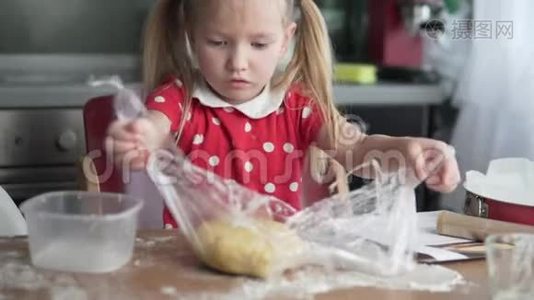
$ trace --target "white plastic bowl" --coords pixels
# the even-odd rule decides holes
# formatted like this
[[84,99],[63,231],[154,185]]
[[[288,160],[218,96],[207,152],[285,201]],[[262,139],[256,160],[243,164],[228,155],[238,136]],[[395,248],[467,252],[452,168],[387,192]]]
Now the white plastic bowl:
[[33,264],[38,267],[63,271],[98,273],[110,272],[120,268],[130,260],[133,252],[137,226],[137,215],[142,206],[142,200],[133,197],[121,194],[84,192],[80,191],[70,192],[52,192],[36,196],[24,202],[20,207],[26,218],[28,230],[30,254]]

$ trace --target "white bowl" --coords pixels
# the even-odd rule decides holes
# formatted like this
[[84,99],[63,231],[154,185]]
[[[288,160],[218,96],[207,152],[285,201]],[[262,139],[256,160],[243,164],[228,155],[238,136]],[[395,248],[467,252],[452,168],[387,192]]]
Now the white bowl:
[[80,191],[49,192],[33,197],[22,204],[21,209],[26,218],[28,230],[30,254],[33,264],[38,267],[63,271],[97,273],[109,272],[120,268],[130,260],[133,252],[137,226],[137,215],[142,206],[142,200],[133,197],[121,194],[85,192]]

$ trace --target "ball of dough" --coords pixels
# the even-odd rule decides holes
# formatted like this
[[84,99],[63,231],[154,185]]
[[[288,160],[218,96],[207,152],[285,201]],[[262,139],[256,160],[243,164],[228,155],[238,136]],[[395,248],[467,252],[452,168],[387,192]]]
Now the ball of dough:
[[195,250],[204,263],[213,268],[227,273],[265,278],[277,271],[283,269],[289,258],[302,248],[302,242],[295,233],[287,228],[284,224],[269,220],[250,220],[238,223],[226,220],[214,220],[203,223],[197,230],[197,245]]

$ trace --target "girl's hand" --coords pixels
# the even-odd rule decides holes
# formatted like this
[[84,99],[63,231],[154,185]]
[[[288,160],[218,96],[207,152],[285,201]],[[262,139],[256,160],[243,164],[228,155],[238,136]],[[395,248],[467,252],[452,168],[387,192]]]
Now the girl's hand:
[[107,153],[112,154],[114,164],[123,169],[140,170],[145,168],[149,153],[153,150],[158,148],[160,137],[153,122],[146,118],[140,118],[133,121],[116,121],[111,124],[109,128],[105,143]]
[[412,138],[407,137],[403,138],[392,138],[393,144],[398,144],[398,149],[404,153],[409,168],[415,171],[416,180],[419,182],[424,180],[427,186],[433,190],[446,193],[451,192],[455,189],[460,181],[460,175],[458,165],[454,153],[454,149],[450,146],[443,142],[431,139],[423,138]]
[[377,162],[382,172],[395,172],[403,168],[407,171],[405,183],[414,186],[423,181],[433,190],[446,193],[454,190],[460,181],[460,176],[457,162],[452,147],[441,141],[425,138],[403,137],[394,137],[376,134],[368,135],[362,132],[358,126],[347,122],[342,122],[340,128],[340,136],[336,142],[336,151],[330,151],[331,145],[327,128],[323,126],[317,140],[318,146],[338,160],[346,169],[364,178],[374,178],[377,174],[373,164],[368,164],[373,161]]
[[116,121],[112,123],[108,129],[108,135],[106,139],[106,152],[112,154],[113,160],[115,165],[123,169],[141,170],[145,168],[150,153],[155,150],[161,148],[171,129],[171,121],[162,113],[158,111],[150,111],[149,109],[145,117],[130,121]]

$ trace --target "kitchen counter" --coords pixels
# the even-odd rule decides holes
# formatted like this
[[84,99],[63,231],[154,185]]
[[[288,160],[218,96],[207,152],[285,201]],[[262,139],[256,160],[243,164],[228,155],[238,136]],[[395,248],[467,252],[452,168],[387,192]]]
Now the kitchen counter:
[[[4,86],[0,85],[0,109],[23,108],[82,108],[87,100],[91,98],[111,94],[117,90],[111,86],[91,87],[87,85],[79,84],[73,84],[71,85],[29,85],[25,86],[21,85]],[[129,85],[129,87],[137,87],[140,85]]]
[[[394,83],[382,83],[375,85],[359,85],[337,84],[334,87],[334,93],[337,105],[436,105],[441,103],[445,97],[439,85],[402,84]],[[44,85],[14,86],[0,85],[0,109],[19,108],[35,108],[39,107],[46,108],[58,107],[67,108],[81,108],[87,100],[93,97],[109,94],[115,91],[112,87],[102,87],[94,88],[80,84],[74,85]],[[130,86],[138,87],[141,85],[135,84]]]
[[[185,242],[184,237],[174,230],[139,231],[132,260],[124,267],[112,273],[106,274],[88,274],[59,272],[37,269],[31,265],[26,238],[0,238],[0,298],[13,299],[187,299],[220,299],[225,296],[229,299],[244,299],[246,293],[257,292],[261,282],[237,276],[229,276],[206,269],[201,265]],[[389,290],[372,287],[350,287],[315,295],[315,299],[427,299],[431,300],[444,299],[489,299],[485,260],[448,263],[446,267],[459,271],[469,283],[449,292],[434,292]],[[271,299],[289,299],[300,296],[288,290],[290,294],[281,291]]]
[[423,84],[380,83],[376,85],[361,85],[339,84],[334,85],[334,93],[337,105],[440,105],[445,99],[445,94],[439,85]]

